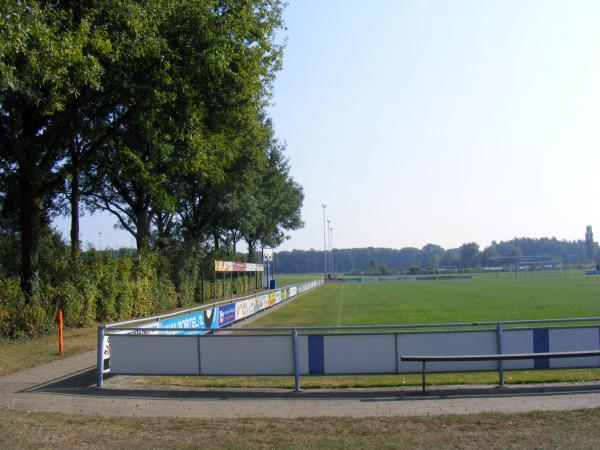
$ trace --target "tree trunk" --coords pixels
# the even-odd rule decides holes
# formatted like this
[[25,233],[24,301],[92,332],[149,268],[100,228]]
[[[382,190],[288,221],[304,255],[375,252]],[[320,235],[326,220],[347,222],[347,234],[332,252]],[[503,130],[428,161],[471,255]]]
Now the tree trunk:
[[79,163],[76,154],[74,150],[71,157],[73,166],[71,175],[72,175],[70,198],[71,218],[70,241],[71,249],[71,255],[74,260],[78,257],[80,250],[80,241],[79,236],[80,236],[79,213],[80,189],[79,190],[80,182],[80,176]]
[[213,230],[214,248],[214,249],[218,251],[219,249],[219,235],[217,231],[215,230]]
[[140,208],[136,213],[136,243],[138,251],[141,251],[147,249],[149,245],[150,229],[150,223],[148,211],[144,208]]
[[252,262],[254,260],[255,254],[255,242],[250,243],[249,241],[248,246],[248,261]]
[[254,261],[254,257],[256,256],[256,243],[258,242],[258,238],[254,239],[248,239],[247,237],[246,241],[248,244],[248,261]]
[[34,280],[38,274],[39,245],[40,241],[41,225],[41,221],[43,206],[43,202],[34,183],[35,178],[30,171],[24,171],[21,178],[21,205],[20,220],[21,242],[21,288],[26,294],[26,303],[28,303],[33,287]]

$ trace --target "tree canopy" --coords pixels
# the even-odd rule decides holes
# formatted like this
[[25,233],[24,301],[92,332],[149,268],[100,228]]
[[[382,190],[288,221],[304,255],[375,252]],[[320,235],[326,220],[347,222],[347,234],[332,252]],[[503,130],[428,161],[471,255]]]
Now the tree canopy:
[[78,252],[80,204],[86,205],[85,211],[106,211],[114,215],[118,225],[134,236],[139,250],[173,247],[235,250],[236,242],[245,239],[251,255],[259,245],[278,245],[285,237],[285,231],[301,227],[302,188],[291,178],[283,146],[277,140],[266,112],[275,75],[280,68],[283,51],[281,41],[283,3],[278,0],[113,0],[104,2],[40,1],[7,0],[0,7],[0,196],[4,229],[11,229],[20,239],[22,289],[29,291],[38,271],[40,232],[56,211],[70,211],[72,218],[71,242],[74,258]]

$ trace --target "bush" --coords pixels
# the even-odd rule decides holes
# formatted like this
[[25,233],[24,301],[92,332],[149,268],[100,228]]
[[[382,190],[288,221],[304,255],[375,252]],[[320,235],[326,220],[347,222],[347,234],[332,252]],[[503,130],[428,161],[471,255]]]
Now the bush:
[[46,333],[55,328],[58,309],[62,309],[65,325],[75,327],[91,325],[95,321],[109,322],[134,317],[141,317],[180,306],[189,306],[202,301],[201,261],[203,262],[205,279],[204,287],[205,299],[211,302],[216,290],[217,298],[243,293],[248,284],[244,277],[233,277],[233,287],[228,277],[224,287],[220,277],[215,287],[212,282],[215,259],[229,259],[225,254],[212,254],[201,259],[200,255],[188,249],[171,250],[172,253],[119,251],[115,252],[90,250],[84,251],[74,260],[68,247],[53,230],[45,229],[40,254],[40,266],[42,270],[27,301],[25,295],[21,290],[14,256],[18,249],[18,239],[13,235],[0,235],[0,335],[13,337]]
[[54,319],[57,309],[52,303],[54,296],[54,289],[48,285],[44,285],[38,281],[34,285],[32,294],[27,303],[25,296],[20,288],[19,278],[14,277],[0,279],[0,334],[11,337],[32,336],[50,331],[55,325]]

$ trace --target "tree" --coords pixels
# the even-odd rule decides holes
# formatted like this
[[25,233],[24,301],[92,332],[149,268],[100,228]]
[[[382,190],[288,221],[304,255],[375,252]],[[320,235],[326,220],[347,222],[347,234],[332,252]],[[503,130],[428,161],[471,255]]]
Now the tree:
[[494,264],[494,258],[497,258],[499,255],[495,245],[491,245],[487,247],[486,247],[482,253],[481,256],[481,264],[487,266],[493,266]]
[[594,254],[594,245],[593,234],[591,225],[586,226],[585,239],[586,255],[589,260],[593,260]]
[[99,91],[102,69],[97,57],[111,49],[102,32],[90,26],[89,21],[84,19],[75,24],[68,13],[49,2],[31,4],[15,0],[5,0],[0,7],[0,175],[5,190],[5,204],[16,205],[21,247],[21,287],[29,294],[38,271],[39,248],[41,227],[46,220],[49,208],[64,183],[68,170],[66,149],[74,133],[72,120],[79,105],[80,93],[87,90]]
[[271,139],[267,151],[267,160],[261,171],[260,180],[255,194],[256,202],[256,209],[251,220],[245,223],[241,232],[248,245],[248,258],[252,259],[259,243],[263,246],[275,247],[282,243],[286,237],[285,231],[299,229],[303,224],[301,217],[301,209],[304,196],[302,187],[291,178],[289,164],[283,153],[284,147],[278,143],[275,139]]
[[432,268],[438,265],[438,262],[444,252],[444,250],[441,246],[433,244],[427,244],[421,249],[419,258],[420,262],[420,266],[423,268]]
[[[280,64],[281,47],[274,42],[276,30],[281,27],[281,2],[265,0],[211,2],[191,0],[172,0],[168,9],[163,2],[147,10],[133,38],[141,34],[139,45],[134,45],[131,52],[122,56],[107,73],[112,75],[107,83],[121,94],[118,110],[125,109],[132,112],[121,127],[121,132],[106,145],[105,158],[94,170],[92,206],[110,212],[116,216],[120,225],[134,235],[139,249],[148,246],[155,225],[159,234],[173,228],[174,221],[179,219],[187,237],[198,240],[205,231],[207,220],[221,204],[204,195],[223,180],[224,172],[243,150],[243,137],[260,127],[261,113],[270,94],[270,84]],[[214,225],[215,248],[220,238],[220,230]],[[186,198],[185,204],[176,202],[180,195]]]
[[460,266],[467,268],[473,268],[479,266],[480,262],[480,256],[479,245],[473,242],[463,244],[460,248]]

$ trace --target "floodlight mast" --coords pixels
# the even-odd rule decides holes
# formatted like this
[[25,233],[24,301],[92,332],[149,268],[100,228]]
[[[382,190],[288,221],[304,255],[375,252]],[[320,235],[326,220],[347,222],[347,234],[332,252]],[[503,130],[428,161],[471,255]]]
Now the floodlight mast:
[[322,203],[323,215],[323,227],[324,249],[324,276],[326,279],[327,273],[327,253],[326,232],[326,205]]
[[329,232],[331,220],[327,218],[327,254],[328,259],[327,270],[328,268],[327,274],[330,275],[332,271],[332,270],[331,249],[329,237]]
[[332,274],[334,273],[334,269],[333,250],[332,238],[333,228],[331,227],[329,227],[329,238],[330,258],[330,270]]

